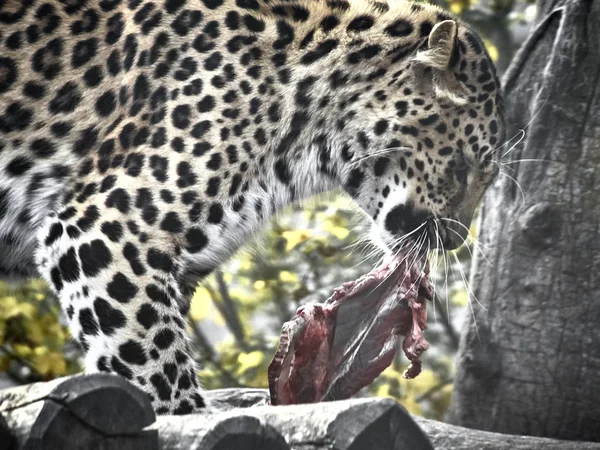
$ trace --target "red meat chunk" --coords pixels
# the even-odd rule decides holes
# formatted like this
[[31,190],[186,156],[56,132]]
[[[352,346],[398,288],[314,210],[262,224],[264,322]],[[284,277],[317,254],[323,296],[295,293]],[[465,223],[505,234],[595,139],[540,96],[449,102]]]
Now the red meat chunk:
[[404,378],[413,378],[421,372],[420,354],[429,347],[422,333],[426,326],[426,299],[432,299],[433,290],[428,278],[429,266],[424,256],[416,263],[405,254],[391,260],[355,281],[348,282],[339,287],[325,303],[309,304],[300,307],[294,317],[283,325],[278,349],[269,367],[268,375],[271,400],[272,405],[311,403],[350,398],[374,380],[393,361],[399,340],[403,335],[402,348],[411,364],[404,374]]

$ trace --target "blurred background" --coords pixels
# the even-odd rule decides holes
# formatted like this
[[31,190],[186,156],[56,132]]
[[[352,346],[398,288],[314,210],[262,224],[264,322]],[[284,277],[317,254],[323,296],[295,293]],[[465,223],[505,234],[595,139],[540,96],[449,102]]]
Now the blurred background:
[[[218,272],[200,283],[192,301],[189,317],[189,329],[200,366],[199,378],[207,389],[231,387],[267,387],[267,368],[277,345],[282,324],[293,316],[298,306],[308,302],[323,301],[343,282],[354,279],[371,270],[381,256],[369,242],[367,222],[347,197],[335,192],[325,197],[314,199],[280,214],[267,232],[261,234]],[[450,404],[454,372],[454,358],[458,345],[461,326],[471,311],[467,293],[472,251],[476,245],[477,223],[475,219],[468,243],[455,252],[431,256],[432,280],[436,287],[435,302],[429,305],[429,326],[426,337],[432,347],[423,357],[423,371],[415,380],[404,380],[401,376],[409,361],[400,352],[392,365],[361,395],[394,397],[412,413],[443,420]],[[57,301],[42,281],[30,280],[24,283],[0,282],[0,389],[7,386],[51,379],[81,371],[81,352],[71,339]],[[435,2],[460,16],[482,35],[501,76],[526,37],[536,14],[535,3],[519,0],[474,1],[454,0]]]

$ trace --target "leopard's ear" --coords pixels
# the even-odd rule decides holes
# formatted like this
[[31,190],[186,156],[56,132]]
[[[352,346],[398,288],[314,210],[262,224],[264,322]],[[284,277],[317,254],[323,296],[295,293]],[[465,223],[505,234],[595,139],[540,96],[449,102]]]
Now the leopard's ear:
[[432,29],[428,38],[428,49],[417,53],[416,60],[432,68],[443,71],[451,67],[456,62],[455,60],[458,55],[457,35],[458,31],[458,26],[455,20],[445,20],[436,24]]
[[428,38],[428,48],[417,53],[415,60],[424,67],[432,70],[431,78],[433,88],[437,97],[443,99],[448,100],[458,105],[464,105],[468,94],[457,80],[451,69],[457,64],[460,58],[459,54],[458,39],[458,24],[453,20],[445,20],[436,24],[432,29]]

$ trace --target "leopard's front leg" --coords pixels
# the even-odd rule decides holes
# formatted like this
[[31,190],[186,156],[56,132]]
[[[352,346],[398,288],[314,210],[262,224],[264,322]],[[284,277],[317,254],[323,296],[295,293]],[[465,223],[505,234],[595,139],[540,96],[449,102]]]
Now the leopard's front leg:
[[67,316],[73,336],[78,340],[85,352],[85,369],[88,373],[101,371],[115,373],[126,378],[146,392],[158,414],[185,414],[195,412],[207,407],[197,379],[195,364],[190,354],[188,339],[185,332],[185,315],[190,301],[183,294],[175,276],[177,249],[176,245],[159,235],[143,235],[133,220],[127,219],[119,208],[110,208],[99,215],[98,198],[83,205],[74,203],[48,218],[40,231],[37,258],[39,270],[55,291]]

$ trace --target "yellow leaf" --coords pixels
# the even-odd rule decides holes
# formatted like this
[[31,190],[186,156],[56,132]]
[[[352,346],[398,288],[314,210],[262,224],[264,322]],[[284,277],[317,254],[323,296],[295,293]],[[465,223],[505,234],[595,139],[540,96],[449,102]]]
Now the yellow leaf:
[[279,273],[279,277],[281,281],[289,283],[295,283],[299,280],[298,279],[297,275],[288,271],[282,271]]
[[471,0],[452,0],[450,5],[450,9],[452,13],[456,15],[460,15],[463,11],[471,7]]
[[7,296],[2,298],[0,302],[0,317],[6,320],[17,316],[21,313],[20,305],[18,301],[15,297],[11,296]]
[[41,344],[46,340],[47,336],[45,336],[44,330],[38,321],[29,320],[24,322],[24,328],[25,328],[28,341],[35,344]]
[[450,6],[450,10],[452,13],[457,15],[461,13],[463,9],[463,7],[461,3],[457,2],[452,2]]
[[286,250],[288,251],[294,248],[299,244],[305,241],[310,238],[312,234],[310,230],[293,230],[291,231],[285,231],[281,233],[282,237],[286,240]]
[[452,300],[453,303],[458,306],[463,306],[461,307],[467,306],[468,302],[468,292],[464,289],[459,289],[451,296]]
[[343,227],[337,226],[331,230],[331,233],[341,240],[345,239],[349,234],[349,230]]
[[37,311],[35,306],[29,303],[20,303],[19,306],[19,313],[29,319],[31,319],[35,316]]
[[499,55],[497,47],[494,45],[489,41],[483,38],[484,44],[492,60],[495,62],[498,60]]
[[378,397],[392,397],[389,393],[390,389],[390,385],[386,383],[379,386],[377,390],[375,395]]
[[404,407],[408,410],[408,412],[414,415],[422,415],[422,409],[420,405],[415,401],[415,397],[413,396],[406,396],[408,397],[403,397],[401,402]]
[[193,296],[191,301],[190,308],[190,317],[195,321],[200,321],[208,316],[212,308],[212,298],[209,292],[206,288],[202,287],[198,287]]
[[3,356],[1,357],[0,358],[0,372],[6,372],[8,371],[10,366],[11,360],[9,357]]
[[56,352],[52,352],[49,356],[50,373],[54,376],[58,376],[57,377],[66,375],[67,371],[67,367],[66,362],[62,353]]
[[211,318],[213,322],[214,323],[219,326],[224,326],[226,323],[223,317],[217,309],[213,306],[212,311]]
[[27,345],[18,343],[14,343],[16,344],[13,344],[13,348],[16,354],[22,357],[29,357],[32,353],[32,349]]
[[251,259],[251,257],[249,253],[244,253],[246,254],[241,255],[239,259],[240,269],[244,271],[250,270],[253,266]]
[[394,379],[398,381],[398,382],[402,382],[404,379],[401,373],[395,370],[392,366],[388,366],[380,375],[390,379]]
[[265,281],[261,280],[256,280],[253,285],[254,289],[259,291],[264,289],[266,286],[266,285]]
[[64,376],[67,372],[67,368],[66,363],[62,354],[58,352],[51,352],[45,347],[37,347],[34,352],[35,353],[32,361],[36,369],[42,376],[51,377]]
[[260,351],[255,351],[248,353],[240,353],[238,357],[238,364],[237,375],[241,375],[249,369],[259,366],[263,362],[264,358],[264,354]]

